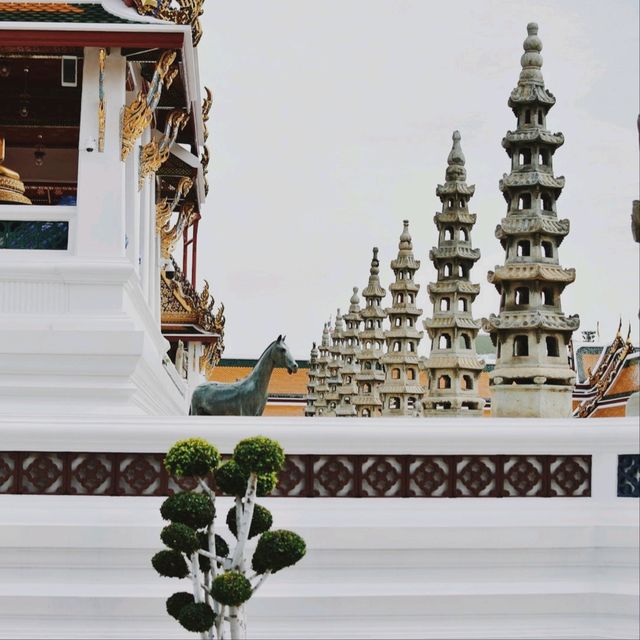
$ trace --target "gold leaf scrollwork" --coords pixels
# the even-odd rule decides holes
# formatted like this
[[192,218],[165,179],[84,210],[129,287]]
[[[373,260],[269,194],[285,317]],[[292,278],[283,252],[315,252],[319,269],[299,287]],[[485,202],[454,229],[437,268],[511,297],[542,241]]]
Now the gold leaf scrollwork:
[[159,138],[154,138],[140,149],[140,171],[138,188],[141,188],[146,177],[156,172],[169,157],[171,147],[175,143],[179,131],[185,127],[189,117],[185,111],[179,110],[173,110],[167,118],[163,135]]
[[139,14],[144,15],[151,15],[157,18],[170,21],[176,24],[185,25],[190,25],[192,30],[192,37],[193,45],[196,46],[200,40],[203,32],[199,19],[203,12],[203,8],[204,0],[175,0],[180,7],[175,9],[172,5],[172,0],[133,0],[135,7]]
[[205,194],[208,194],[209,189],[208,178],[207,179],[208,171],[208,165],[210,160],[208,147],[205,145],[203,148],[201,159],[202,172]]
[[173,198],[170,202],[168,198],[164,198],[157,202],[156,207],[156,233],[160,236],[163,229],[169,224],[171,216],[178,204],[181,197],[185,197],[193,185],[191,178],[185,177],[180,179]]
[[106,49],[100,48],[98,54],[99,76],[99,92],[98,115],[98,152],[104,152],[106,121],[106,104],[104,92],[104,84],[106,57]]
[[205,86],[206,97],[204,98],[202,106],[203,137],[205,142],[207,141],[209,135],[207,125],[209,119],[209,115],[213,102],[212,92],[209,88]]
[[161,248],[161,255],[164,260],[169,260],[178,239],[182,234],[184,230],[190,226],[196,218],[195,203],[191,202],[186,202],[182,204],[178,218],[174,226],[170,228],[170,223],[168,223],[160,230]]
[[122,123],[121,158],[124,161],[133,148],[136,141],[150,124],[161,95],[163,85],[168,89],[179,70],[171,70],[171,66],[176,58],[176,51],[165,51],[159,59],[147,94],[141,90],[132,103],[124,108]]

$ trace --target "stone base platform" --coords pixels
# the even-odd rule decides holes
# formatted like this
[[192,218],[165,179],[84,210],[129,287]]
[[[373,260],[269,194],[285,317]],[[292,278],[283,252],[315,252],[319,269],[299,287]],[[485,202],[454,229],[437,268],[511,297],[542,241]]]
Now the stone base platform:
[[572,412],[572,387],[563,385],[541,385],[531,384],[509,385],[492,385],[492,401],[491,405],[493,417],[520,417],[543,418],[563,418],[570,417]]

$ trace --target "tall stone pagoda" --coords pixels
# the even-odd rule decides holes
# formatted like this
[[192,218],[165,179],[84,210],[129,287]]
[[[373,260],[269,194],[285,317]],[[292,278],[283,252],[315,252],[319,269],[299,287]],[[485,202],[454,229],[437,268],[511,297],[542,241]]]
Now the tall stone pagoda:
[[379,388],[385,379],[385,373],[380,361],[382,356],[385,342],[385,332],[383,328],[383,322],[386,317],[386,312],[380,304],[387,291],[381,287],[379,276],[378,248],[374,246],[368,284],[362,293],[365,300],[365,306],[361,313],[364,326],[360,333],[360,346],[358,357],[360,371],[356,375],[358,387],[358,395],[353,399],[358,417],[369,417],[382,415],[382,403],[379,393]]
[[328,403],[328,409],[325,415],[335,416],[339,400],[338,387],[342,385],[341,373],[343,365],[342,350],[343,352],[343,335],[344,325],[342,316],[338,308],[334,326],[331,332],[331,344],[330,351],[331,357],[328,365],[329,375],[327,382],[329,389],[326,395],[326,399]]
[[317,359],[317,369],[315,377],[316,380],[314,408],[316,417],[328,414],[328,403],[326,396],[329,391],[328,378],[330,376],[328,366],[331,360],[330,349],[330,336],[328,323],[324,323],[322,337],[319,349],[319,355]]
[[342,385],[338,388],[339,400],[336,410],[336,415],[341,417],[356,416],[356,407],[352,402],[358,392],[358,387],[356,377],[359,370],[358,358],[359,346],[359,331],[362,320],[357,287],[354,286],[348,313],[343,316],[345,327],[342,336],[342,357],[343,365],[341,371]]
[[307,395],[305,411],[305,416],[314,416],[316,412],[315,404],[317,397],[315,389],[318,383],[317,381],[318,365],[317,361],[318,357],[318,350],[315,342],[314,341],[310,354],[308,378],[307,391]]
[[435,215],[434,220],[438,230],[438,246],[430,250],[430,258],[437,271],[437,282],[428,284],[429,298],[433,304],[433,317],[425,320],[424,325],[432,341],[431,351],[425,367],[429,375],[429,387],[423,403],[425,415],[481,415],[485,402],[478,392],[478,382],[484,363],[477,358],[475,340],[481,324],[473,319],[471,310],[472,304],[479,292],[479,285],[470,283],[470,272],[474,264],[480,257],[480,251],[471,247],[471,231],[477,216],[469,212],[468,205],[476,186],[466,184],[465,158],[460,145],[460,135],[457,130],[453,134],[453,145],[447,160],[445,184],[437,186],[436,193],[442,203],[442,211]]
[[392,306],[386,309],[391,328],[385,332],[386,352],[381,359],[386,374],[385,381],[379,388],[383,403],[382,416],[413,415],[416,409],[416,403],[422,400],[424,390],[419,381],[419,361],[417,351],[423,333],[416,328],[416,323],[423,310],[416,308],[416,302],[419,285],[414,280],[415,272],[420,268],[420,261],[413,256],[412,240],[409,231],[409,221],[405,220],[399,244],[399,251],[396,259],[390,263],[395,275],[395,281],[389,287],[392,297]]
[[505,264],[488,273],[488,279],[501,294],[500,313],[482,321],[497,347],[496,367],[489,377],[492,388],[492,415],[497,416],[563,417],[571,415],[571,399],[575,375],[568,363],[567,347],[573,333],[579,326],[579,316],[565,316],[561,307],[561,295],[565,287],[575,280],[575,269],[563,269],[559,264],[558,247],[569,232],[569,220],[558,220],[556,205],[565,183],[564,177],[554,177],[552,163],[553,153],[565,142],[562,133],[551,133],[547,128],[547,116],[556,99],[545,87],[541,69],[543,61],[537,23],[529,23],[521,62],[522,68],[517,87],[512,91],[508,103],[517,118],[517,130],[507,132],[502,144],[511,159],[511,172],[499,182],[508,207],[507,215],[496,228],[496,235],[506,252]]

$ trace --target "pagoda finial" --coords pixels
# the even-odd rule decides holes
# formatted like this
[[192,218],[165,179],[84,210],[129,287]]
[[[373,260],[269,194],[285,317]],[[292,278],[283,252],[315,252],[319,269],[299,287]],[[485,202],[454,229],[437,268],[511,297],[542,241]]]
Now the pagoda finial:
[[453,142],[452,147],[447,159],[448,166],[446,172],[445,179],[447,182],[458,181],[466,181],[465,157],[460,144],[461,136],[458,130],[453,132],[452,138]]
[[540,70],[543,63],[543,58],[540,53],[543,45],[538,35],[538,23],[532,22],[527,25],[528,36],[523,43],[524,53],[521,58],[521,62],[522,70],[520,74],[519,83],[544,85],[543,77]]
[[399,245],[400,253],[408,253],[412,252],[412,240],[411,236],[409,232],[409,220],[403,220],[403,231],[400,237],[400,241]]
[[330,345],[329,336],[330,338],[329,329],[329,325],[328,323],[324,323],[324,325],[322,335],[322,339],[321,343],[322,347],[328,348]]
[[371,261],[370,272],[370,276],[377,276],[379,273],[379,261],[378,257],[379,247],[373,247],[373,256]]
[[360,311],[359,306],[360,300],[358,295],[359,287],[353,287],[353,293],[350,299],[350,305],[349,312],[351,313],[355,312],[356,313]]

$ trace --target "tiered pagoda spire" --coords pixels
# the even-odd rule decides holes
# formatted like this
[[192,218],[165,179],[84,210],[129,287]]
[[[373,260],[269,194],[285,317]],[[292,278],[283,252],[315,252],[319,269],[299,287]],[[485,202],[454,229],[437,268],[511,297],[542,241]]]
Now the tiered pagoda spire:
[[358,395],[352,400],[356,407],[357,415],[361,417],[379,416],[382,412],[382,403],[379,393],[379,388],[386,378],[381,362],[385,340],[385,332],[383,328],[383,322],[386,317],[386,312],[380,304],[387,291],[381,287],[379,276],[378,248],[374,246],[368,284],[362,293],[366,302],[361,314],[364,325],[360,333],[360,346],[358,357],[360,371],[356,375],[358,387]]
[[315,403],[317,399],[316,391],[315,390],[318,383],[317,381],[318,365],[317,361],[318,357],[318,350],[315,342],[314,341],[310,354],[308,378],[307,391],[307,399],[305,411],[305,415],[310,417],[316,415],[316,410]]
[[444,185],[438,185],[436,193],[442,203],[442,211],[435,215],[434,221],[438,229],[438,246],[430,250],[430,258],[437,271],[437,282],[428,284],[429,298],[433,304],[433,317],[425,319],[424,324],[432,341],[431,352],[425,366],[429,376],[428,391],[423,402],[424,415],[481,415],[485,400],[478,394],[478,382],[484,363],[477,358],[475,340],[481,324],[473,319],[471,310],[472,304],[479,292],[479,285],[470,283],[470,272],[474,264],[480,257],[480,250],[472,248],[471,231],[477,216],[469,212],[468,203],[476,187],[466,183],[465,157],[460,146],[460,135],[457,130],[453,134],[453,145],[448,158]]
[[341,374],[343,363],[342,353],[343,351],[343,335],[344,325],[342,316],[338,308],[334,326],[331,332],[331,346],[330,350],[331,358],[328,365],[329,375],[327,382],[329,389],[325,397],[328,403],[328,408],[325,415],[335,416],[339,400],[338,387],[342,384]]
[[568,363],[567,348],[572,334],[579,326],[579,316],[565,316],[561,308],[561,294],[566,286],[575,280],[575,270],[561,268],[557,249],[569,231],[569,220],[558,220],[556,205],[565,183],[564,177],[554,177],[552,159],[556,149],[565,142],[562,133],[551,133],[547,128],[547,116],[556,99],[545,87],[541,69],[543,61],[537,23],[529,23],[521,62],[522,68],[517,87],[512,91],[508,103],[517,118],[517,130],[508,132],[502,143],[511,160],[511,172],[499,182],[508,207],[507,215],[496,228],[496,235],[506,252],[505,264],[488,273],[488,278],[501,295],[500,313],[483,320],[483,328],[490,333],[497,348],[496,366],[490,377],[492,388],[492,415],[497,416],[561,417],[571,415],[571,397],[575,375]]
[[379,388],[383,403],[382,416],[413,415],[417,401],[422,401],[424,390],[419,381],[419,363],[417,349],[423,333],[416,328],[416,323],[423,310],[416,308],[416,302],[419,286],[414,280],[415,272],[420,268],[420,261],[414,258],[408,220],[404,220],[397,258],[390,263],[395,275],[395,281],[389,287],[392,297],[392,306],[386,309],[390,323],[390,329],[385,332],[386,352],[381,358],[386,374],[385,381]]
[[319,356],[317,359],[317,371],[315,376],[316,380],[315,394],[316,398],[314,403],[315,415],[320,416],[328,414],[328,403],[326,396],[329,391],[328,378],[330,376],[328,366],[331,360],[330,349],[330,336],[328,323],[324,323],[321,342],[319,349]]
[[341,371],[341,385],[338,389],[339,401],[336,411],[336,415],[341,417],[356,416],[356,407],[353,403],[353,399],[357,395],[358,389],[356,378],[359,368],[358,362],[359,342],[359,330],[362,320],[357,287],[353,287],[353,294],[350,300],[349,312],[343,316],[345,327],[342,334],[342,355],[343,365]]

